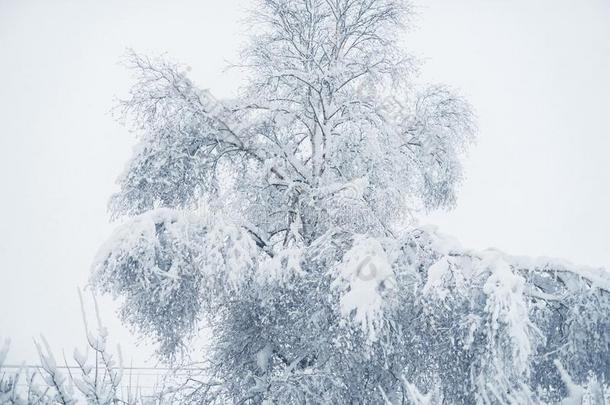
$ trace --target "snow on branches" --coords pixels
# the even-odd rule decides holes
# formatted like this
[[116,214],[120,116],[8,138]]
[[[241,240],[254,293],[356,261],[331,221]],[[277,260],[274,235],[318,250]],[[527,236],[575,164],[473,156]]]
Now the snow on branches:
[[100,250],[93,266],[92,282],[104,291],[123,296],[126,300],[122,311],[122,317],[159,341],[162,353],[170,353],[180,348],[183,338],[192,331],[202,305],[207,302],[206,295],[219,290],[235,291],[254,267],[258,254],[255,243],[246,231],[217,216],[213,219],[201,213],[179,211],[170,209],[158,209],[135,217],[117,229],[109,240]]
[[384,305],[388,304],[386,297],[395,287],[394,275],[386,253],[378,240],[357,235],[354,239],[353,245],[337,266],[338,275],[332,285],[340,291],[341,296],[339,302],[341,313],[344,317],[352,318],[363,330],[371,341],[377,340],[377,332],[382,326],[377,323],[383,320]]

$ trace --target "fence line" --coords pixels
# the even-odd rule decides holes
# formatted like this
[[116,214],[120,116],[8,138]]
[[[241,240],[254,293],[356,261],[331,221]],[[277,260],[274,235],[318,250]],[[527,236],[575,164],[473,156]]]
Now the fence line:
[[[156,371],[174,371],[205,371],[205,368],[185,367],[179,367],[175,368],[167,367],[123,367],[118,366],[114,367],[111,367],[111,369],[122,370],[133,370]],[[41,368],[41,365],[35,365],[29,364],[19,365],[10,364],[6,365],[2,365],[1,368],[21,369],[32,368]],[[58,365],[54,368],[61,369],[80,369],[80,366],[74,366]]]

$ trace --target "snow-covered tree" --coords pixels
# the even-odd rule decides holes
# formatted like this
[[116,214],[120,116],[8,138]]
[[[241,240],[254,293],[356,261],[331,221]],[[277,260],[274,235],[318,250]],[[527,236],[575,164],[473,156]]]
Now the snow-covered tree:
[[[602,394],[610,372],[610,278],[603,270],[585,269],[547,260],[524,260],[493,251],[469,252],[432,229],[416,227],[412,212],[453,206],[462,174],[460,159],[473,136],[473,116],[465,100],[440,84],[419,90],[414,84],[415,61],[400,49],[399,37],[410,8],[402,0],[258,0],[252,19],[255,32],[242,62],[250,80],[237,100],[219,100],[192,84],[183,66],[130,53],[128,61],[138,77],[129,97],[120,104],[125,117],[133,122],[141,137],[109,206],[113,217],[124,220],[94,261],[93,285],[122,299],[123,320],[158,342],[160,354],[168,359],[184,353],[206,357],[208,379],[189,391],[189,401],[228,403],[514,403],[555,402],[587,391],[582,387],[592,380]],[[209,345],[204,352],[190,342],[206,327],[212,332]]]

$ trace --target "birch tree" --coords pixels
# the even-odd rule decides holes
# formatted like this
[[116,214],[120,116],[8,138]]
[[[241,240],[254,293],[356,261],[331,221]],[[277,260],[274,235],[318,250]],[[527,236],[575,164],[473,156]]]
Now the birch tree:
[[604,387],[609,371],[608,275],[602,270],[581,268],[550,262],[529,262],[496,252],[469,252],[431,229],[417,227],[412,213],[453,207],[462,175],[462,157],[475,132],[469,103],[445,86],[415,87],[416,62],[399,46],[404,22],[408,21],[409,5],[400,0],[258,0],[252,18],[253,34],[240,65],[251,79],[236,100],[219,100],[193,84],[182,65],[133,53],[127,59],[137,78],[128,98],[120,104],[121,111],[139,132],[139,142],[110,203],[111,215],[123,221],[96,258],[91,281],[98,289],[122,298],[122,319],[159,344],[159,354],[168,360],[202,353],[191,341],[208,327],[212,338],[205,354],[210,382],[201,381],[188,392],[188,401],[235,403],[528,403],[559,400],[592,378]]

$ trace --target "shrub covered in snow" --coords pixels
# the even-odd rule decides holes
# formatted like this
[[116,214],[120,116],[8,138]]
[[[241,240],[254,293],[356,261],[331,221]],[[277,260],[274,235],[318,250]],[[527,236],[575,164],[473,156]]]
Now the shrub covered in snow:
[[[57,404],[68,405],[84,403],[94,405],[105,405],[128,404],[138,405],[172,403],[177,393],[172,384],[154,387],[154,392],[147,388],[145,396],[138,381],[123,381],[123,368],[120,347],[113,353],[108,349],[107,340],[108,334],[106,328],[102,325],[95,299],[96,324],[95,332],[91,331],[83,308],[83,317],[86,334],[85,351],[75,349],[71,358],[64,357],[58,360],[44,336],[34,342],[38,351],[39,366],[25,365],[17,368],[13,365],[4,365],[9,348],[9,340],[0,349],[0,404],[30,405],[39,404]],[[172,378],[169,373],[166,379]],[[179,393],[184,394],[181,388]]]

